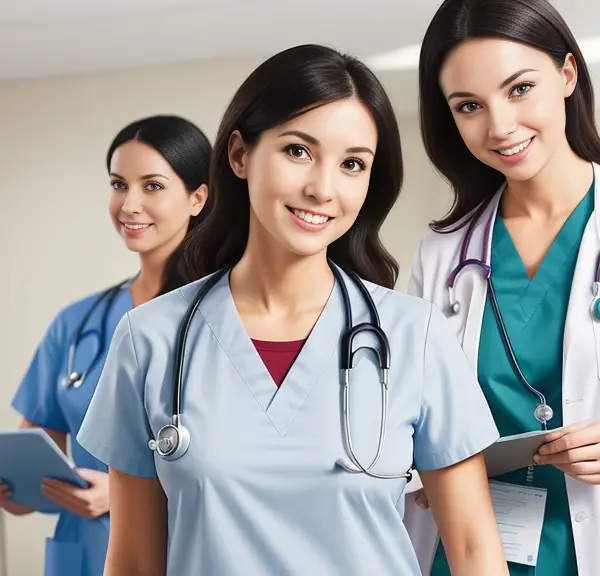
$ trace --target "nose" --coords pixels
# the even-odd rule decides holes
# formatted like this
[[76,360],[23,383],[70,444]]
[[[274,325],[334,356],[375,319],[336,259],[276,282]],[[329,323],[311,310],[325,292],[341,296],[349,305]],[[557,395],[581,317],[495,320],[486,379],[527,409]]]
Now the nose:
[[517,119],[516,108],[510,101],[499,103],[492,106],[488,107],[489,126],[489,138],[496,140],[502,140],[516,131],[518,123]]
[[319,204],[323,204],[332,200],[335,194],[335,179],[336,171],[330,167],[323,165],[317,165],[316,163],[311,171],[309,181],[305,188],[305,194],[315,199]]
[[142,192],[138,190],[134,187],[130,187],[127,191],[121,208],[122,212],[129,215],[136,214],[143,212],[143,208],[142,203],[143,196]]

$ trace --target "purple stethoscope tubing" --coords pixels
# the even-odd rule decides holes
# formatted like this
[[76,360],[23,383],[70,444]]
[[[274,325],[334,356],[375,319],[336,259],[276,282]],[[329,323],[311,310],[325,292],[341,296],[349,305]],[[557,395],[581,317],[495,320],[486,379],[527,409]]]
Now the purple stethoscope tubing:
[[[483,274],[488,286],[488,293],[494,314],[507,355],[513,369],[520,382],[533,394],[537,396],[540,402],[534,411],[534,417],[541,423],[543,431],[547,429],[547,423],[553,418],[553,410],[547,403],[544,395],[530,384],[520,368],[505,325],[500,309],[491,277],[490,240],[491,230],[495,214],[493,213],[489,216],[485,229],[481,260],[476,258],[467,258],[468,253],[477,218],[473,218],[462,242],[459,263],[452,271],[447,280],[450,309],[453,315],[460,313],[460,302],[454,298],[454,290],[459,274],[466,268],[470,266],[477,266]],[[595,288],[600,296],[600,256],[596,268],[596,279]],[[600,318],[600,297],[594,306],[597,317]]]

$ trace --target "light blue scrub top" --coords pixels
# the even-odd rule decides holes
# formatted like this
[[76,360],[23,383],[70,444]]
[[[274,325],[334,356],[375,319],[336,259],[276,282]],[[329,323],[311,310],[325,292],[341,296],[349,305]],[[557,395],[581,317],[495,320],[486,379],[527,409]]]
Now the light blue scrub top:
[[[158,479],[168,499],[168,576],[325,575],[417,576],[421,573],[403,521],[405,480],[382,480],[344,471],[334,463],[345,456],[342,434],[340,362],[339,347],[345,319],[339,287],[335,287],[320,317],[280,388],[276,387],[245,330],[234,303],[226,273],[201,304],[188,332],[181,416],[191,435],[189,450],[179,461],[164,461],[146,445],[172,417],[174,349],[181,320],[203,280],[162,296],[127,314],[117,328],[98,388],[79,433],[78,441],[103,462],[129,475]],[[420,470],[444,468],[483,450],[499,435],[474,374],[442,314],[425,301],[368,283],[391,346],[388,425],[384,451],[374,471],[385,474],[403,474],[414,462]],[[354,366],[350,391],[353,442],[358,457],[366,464],[375,454],[379,432],[380,402],[379,370],[371,354],[363,354]],[[368,321],[367,307],[351,280],[346,276],[355,323]],[[356,340],[356,346],[372,341],[366,336]]]
[[[562,393],[563,337],[573,276],[584,230],[594,209],[593,184],[586,196],[569,217],[556,237],[531,281],[502,218],[496,219],[492,239],[492,278],[505,324],[520,367],[530,383],[544,394],[555,413],[547,428],[552,429],[562,426]],[[494,314],[488,297],[483,318],[478,364],[479,379],[502,437],[541,429],[533,413],[540,401],[518,381],[507,356]],[[553,465],[535,467],[532,485],[547,489],[546,509],[536,568],[509,562],[510,576],[577,576],[578,571],[564,474]],[[443,549],[439,546],[431,576],[450,575]],[[494,478],[500,481],[522,485],[527,485],[527,468]]]
[[[95,294],[79,301],[62,310],[52,322],[36,352],[25,376],[13,400],[12,406],[28,420],[39,426],[69,434],[71,439],[72,456],[76,466],[106,472],[108,468],[84,449],[75,439],[97,384],[113,332],[123,315],[133,308],[128,284],[121,288],[111,307],[107,320],[104,347],[105,352],[79,388],[66,388],[60,384],[66,376],[68,349],[76,334],[83,319],[101,294]],[[102,576],[107,548],[109,529],[109,515],[94,519],[86,519],[62,509],[57,523],[54,538],[46,541],[45,576]],[[100,344],[101,325],[106,308],[106,300],[100,304],[87,321],[83,338],[78,345],[74,361],[74,370],[87,372]]]

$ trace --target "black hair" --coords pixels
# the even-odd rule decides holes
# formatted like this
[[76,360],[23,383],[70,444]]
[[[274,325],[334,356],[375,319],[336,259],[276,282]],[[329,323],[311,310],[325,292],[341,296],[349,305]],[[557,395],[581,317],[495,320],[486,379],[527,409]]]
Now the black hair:
[[420,119],[422,136],[427,154],[436,168],[453,187],[454,199],[450,212],[442,219],[431,224],[431,228],[438,232],[448,232],[460,228],[483,211],[505,179],[501,173],[479,161],[468,150],[461,137],[439,84],[440,72],[449,53],[463,42],[478,38],[500,38],[518,42],[540,50],[548,55],[559,69],[563,66],[568,55],[572,54],[577,65],[578,79],[574,92],[566,101],[566,137],[572,150],[584,160],[600,162],[600,139],[595,124],[594,97],[591,77],[578,44],[562,17],[547,0],[446,0],[437,11],[427,30],[422,44],[419,67]]
[[247,182],[235,176],[229,163],[228,144],[231,134],[238,129],[245,144],[252,146],[258,142],[262,133],[310,110],[338,100],[356,98],[368,109],[377,127],[378,141],[366,200],[353,226],[341,237],[328,247],[328,256],[343,269],[356,272],[361,277],[384,286],[393,287],[398,275],[398,264],[382,245],[379,234],[382,223],[397,199],[401,188],[403,173],[400,138],[396,119],[389,99],[382,85],[370,69],[358,60],[328,47],[316,45],[302,45],[281,52],[265,61],[245,80],[233,97],[222,119],[215,142],[210,172],[211,189],[205,210],[206,215],[193,238],[186,245],[186,254],[197,275],[202,276],[227,266],[234,266],[244,254],[248,238],[250,207]]
[[[150,146],[160,153],[179,177],[189,193],[194,193],[202,184],[209,185],[209,167],[212,150],[211,144],[203,131],[186,119],[171,115],[157,115],[138,120],[124,127],[115,137],[108,150],[106,161],[107,168],[110,174],[112,157],[117,148],[130,141],[140,141]],[[184,250],[182,242],[171,255],[165,267],[161,289],[157,295],[164,294],[190,282],[191,275],[183,256]],[[197,228],[201,215],[190,217],[186,239]]]

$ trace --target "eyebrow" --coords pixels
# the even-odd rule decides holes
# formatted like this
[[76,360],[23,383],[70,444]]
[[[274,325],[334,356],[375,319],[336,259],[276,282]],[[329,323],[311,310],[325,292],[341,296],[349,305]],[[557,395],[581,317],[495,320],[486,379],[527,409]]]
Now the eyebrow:
[[[301,131],[293,130],[287,131],[279,135],[279,137],[290,136],[295,136],[300,138],[307,142],[316,146],[319,146],[320,144],[318,140],[312,136]],[[346,153],[367,153],[375,156],[374,152],[370,148],[366,147],[353,147],[346,149]]]
[[[158,178],[156,177],[163,178],[164,178],[168,180],[170,179],[166,176],[161,174],[156,173],[154,174],[148,174],[140,177],[139,179],[141,180],[145,180],[153,178]],[[118,178],[122,180],[126,180],[127,179],[117,173],[111,172],[109,176]]]
[[[523,69],[516,72],[503,81],[498,88],[502,89],[509,85],[522,75],[529,72],[538,72],[534,69]],[[475,97],[475,94],[470,92],[453,92],[448,96],[447,101],[449,101],[454,98]]]

